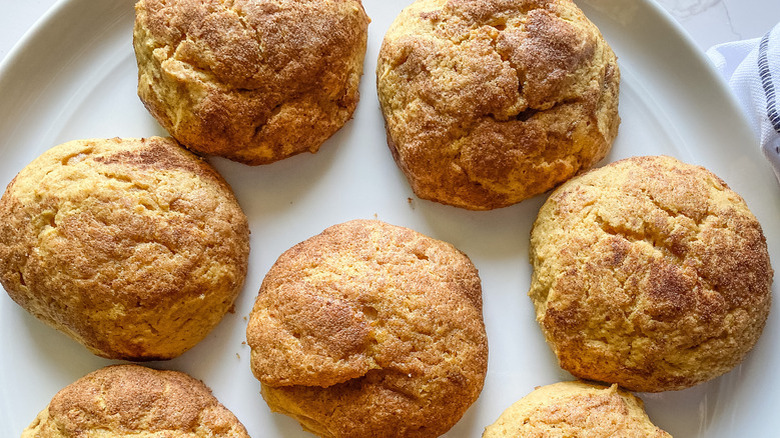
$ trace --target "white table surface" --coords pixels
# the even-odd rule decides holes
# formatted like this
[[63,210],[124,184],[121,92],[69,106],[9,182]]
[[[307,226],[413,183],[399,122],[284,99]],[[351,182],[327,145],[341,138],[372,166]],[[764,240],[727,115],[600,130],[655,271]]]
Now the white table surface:
[[[691,36],[699,47],[704,50],[715,44],[731,41],[762,36],[775,24],[780,22],[780,1],[776,0],[656,0],[676,19]],[[57,0],[0,0],[3,12],[0,16],[0,59],[4,59],[11,49],[46,11],[54,4]],[[362,0],[366,1],[382,1],[380,0]]]

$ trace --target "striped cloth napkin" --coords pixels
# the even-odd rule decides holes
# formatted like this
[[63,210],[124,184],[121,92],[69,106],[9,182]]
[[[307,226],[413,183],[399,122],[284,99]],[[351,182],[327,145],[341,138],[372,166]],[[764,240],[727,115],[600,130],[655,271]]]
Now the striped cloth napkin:
[[728,83],[751,122],[752,127],[760,142],[763,153],[773,166],[776,176],[780,182],[780,102],[780,29],[779,24],[761,38],[726,43],[714,46],[707,51],[708,57]]

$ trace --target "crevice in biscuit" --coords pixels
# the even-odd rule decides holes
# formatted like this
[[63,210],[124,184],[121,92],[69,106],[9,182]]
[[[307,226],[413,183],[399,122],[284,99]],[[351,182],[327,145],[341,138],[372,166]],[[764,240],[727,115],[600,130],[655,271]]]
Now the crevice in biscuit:
[[130,177],[126,175],[112,173],[106,172],[100,172],[101,175],[108,179],[110,179],[126,183],[132,184],[134,180]]
[[177,250],[168,243],[161,240],[152,240],[148,242],[143,242],[141,243],[157,244],[167,249],[172,255],[176,255],[177,254]]
[[[124,189],[130,192],[138,192],[150,195],[146,198],[136,199],[138,205],[139,205],[150,211],[157,211],[166,212],[170,211],[170,205],[164,205],[159,202],[155,195],[155,193],[149,190],[149,184],[146,184],[135,179],[128,175],[115,173],[106,171],[97,171],[98,174],[107,179],[117,181],[124,184]],[[160,183],[159,179],[156,183]]]
[[[677,218],[683,214],[679,211],[675,210],[665,205],[654,197],[653,194],[648,191],[648,189],[643,187],[641,190],[646,199],[652,203],[656,208],[666,213],[669,217],[673,218]],[[697,227],[699,225],[697,221],[692,218],[685,216],[697,223]]]
[[706,223],[708,219],[716,216],[709,210],[700,216],[694,217],[688,215],[681,211],[675,210],[665,205],[645,189],[641,191],[653,205],[660,210],[665,212],[670,218],[678,218],[683,217],[692,221],[699,230]]
[[[376,308],[372,306],[368,305],[364,305],[362,308],[362,312],[365,317],[370,322],[377,320],[378,316],[378,312]],[[371,338],[374,344],[378,343],[377,342],[376,339]]]
[[664,244],[663,240],[659,240],[658,236],[629,229],[621,225],[615,225],[611,224],[599,214],[595,214],[595,221],[603,231],[607,235],[619,237],[633,244],[641,242],[648,244],[651,247],[662,257],[666,256],[675,259],[682,263],[685,258],[677,255],[673,249]]
[[41,218],[43,226],[48,226],[52,228],[57,228],[58,225],[56,221],[56,217],[58,210],[52,211],[47,211],[43,213]]
[[384,369],[370,370],[363,376],[344,383],[348,384],[352,383],[358,385],[368,384],[377,386],[383,389],[413,401],[421,399],[423,395],[412,391],[406,390],[393,382],[393,376],[403,381],[409,379],[408,373],[404,373],[400,371],[389,368]]
[[421,260],[426,261],[428,260],[428,256],[424,253],[420,251],[415,251],[414,254],[415,255],[417,259]]
[[80,151],[72,154],[66,156],[61,159],[61,165],[65,166],[80,162],[87,158],[92,152],[91,148]]
[[[188,42],[192,43],[187,34],[183,39],[175,43],[175,48],[171,51],[166,49],[167,56],[165,59],[157,61],[160,65],[159,70],[173,77],[177,77],[177,75],[173,73],[163,65],[167,62],[165,61],[178,63],[194,72],[198,73],[202,76],[200,79],[204,84],[213,83],[225,86],[222,82],[217,80],[215,73],[210,65],[197,65],[193,62],[184,58],[181,54],[183,50],[183,45]],[[169,46],[163,46],[155,47],[155,49],[164,48]]]
[[535,116],[539,111],[530,107],[520,112],[513,117],[514,120],[525,122],[529,120]]
[[285,100],[279,103],[269,110],[267,118],[263,119],[259,124],[255,126],[254,131],[254,137],[257,138],[262,135],[262,131],[282,110],[286,103],[292,100],[294,100],[294,96],[289,99],[290,100]]

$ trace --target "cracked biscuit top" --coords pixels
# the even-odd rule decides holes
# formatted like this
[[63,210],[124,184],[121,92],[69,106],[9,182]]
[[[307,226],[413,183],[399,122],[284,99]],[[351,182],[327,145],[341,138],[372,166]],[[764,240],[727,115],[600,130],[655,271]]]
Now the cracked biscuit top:
[[496,422],[486,428],[482,438],[503,438],[514,437],[533,438],[556,437],[591,438],[618,437],[623,438],[671,438],[669,434],[652,424],[644,409],[643,402],[632,394],[619,388],[616,384],[609,387],[579,381],[569,381],[539,387],[503,412]]
[[378,94],[386,125],[388,142],[393,155],[418,197],[473,210],[484,210],[507,206],[553,188],[579,172],[589,168],[606,155],[617,133],[619,72],[614,54],[599,32],[571,0],[419,0],[401,12],[387,32],[380,51],[377,70]]
[[303,427],[323,437],[366,437],[371,436],[438,437],[453,426],[480,394],[487,366],[487,343],[482,314],[481,286],[477,271],[468,258],[451,245],[410,230],[376,221],[359,220],[337,225],[297,245],[281,255],[264,280],[248,323],[247,334],[253,372],[262,384],[262,393],[269,406],[298,420]]
[[54,396],[49,404],[25,430],[21,438],[128,437],[207,438],[250,438],[239,420],[212,395],[210,390],[201,382],[182,372],[157,370],[135,365],[118,365],[103,368],[89,374],[62,389]]
[[708,170],[667,157],[636,157],[616,162],[569,181],[554,192],[540,210],[531,234],[531,260],[534,268],[530,292],[543,333],[558,357],[561,367],[579,378],[615,383],[632,391],[653,392],[684,389],[726,373],[742,360],[761,335],[770,307],[770,290],[773,274],[762,228],[741,197]]
[[359,0],[141,0],[136,5],[134,44],[138,67],[138,93],[148,110],[173,137],[193,151],[223,156],[233,160],[253,165],[269,163],[306,151],[314,152],[351,117],[358,100],[358,88],[366,47],[368,18]]
[[179,355],[203,339],[231,307],[245,280],[249,249],[248,223],[229,186],[211,166],[167,138],[154,137],[146,139],[102,139],[74,141],[51,148],[23,169],[10,184],[0,200],[0,280],[11,298],[33,315],[77,340],[97,355],[114,359],[141,360],[168,359]]

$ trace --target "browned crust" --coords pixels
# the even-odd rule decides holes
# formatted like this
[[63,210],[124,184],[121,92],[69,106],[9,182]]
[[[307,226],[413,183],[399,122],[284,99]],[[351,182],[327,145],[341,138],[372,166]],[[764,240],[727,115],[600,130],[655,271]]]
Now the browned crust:
[[448,244],[410,230],[376,221],[358,220],[330,227],[321,234],[298,244],[280,256],[264,280],[249,321],[247,339],[252,351],[252,371],[263,384],[263,396],[273,410],[293,416],[307,428],[324,437],[407,436],[412,437],[438,436],[451,428],[478,397],[484,381],[487,363],[487,343],[482,314],[481,286],[477,271],[467,257]]
[[418,197],[473,210],[484,210],[507,206],[553,188],[579,172],[588,169],[606,155],[617,133],[619,72],[615,56],[597,29],[570,0],[471,0],[418,0],[400,14],[385,36],[379,56],[377,71],[378,93],[388,135],[388,144]]
[[117,365],[100,369],[85,376],[58,392],[47,406],[22,434],[22,438],[59,438],[89,436],[163,436],[173,438],[221,437],[248,438],[248,433],[238,419],[216,399],[202,382],[178,371],[160,371],[135,365]]
[[138,94],[148,110],[173,137],[192,150],[218,155],[249,164],[265,164],[305,151],[314,152],[351,117],[358,100],[358,88],[366,46],[368,19],[359,0],[303,0],[262,1],[248,0],[140,0],[136,5],[134,44],[139,70]]
[[592,438],[614,437],[629,438],[671,438],[669,434],[652,424],[644,410],[643,401],[615,385],[609,387],[577,381],[560,383],[539,387],[503,412],[496,422],[487,427],[482,437],[491,438],[518,437],[522,438],[563,437]]
[[632,390],[653,392],[686,388],[719,376],[736,366],[759,339],[769,311],[773,273],[762,228],[742,199],[717,177],[702,167],[685,164],[669,157],[636,157],[616,162],[570,181],[554,192],[540,211],[531,235],[531,258],[534,270],[530,292],[543,330],[564,369],[581,378],[617,383]]
[[11,298],[34,315],[82,343],[94,353],[103,357],[137,360],[165,359],[177,356],[197,343],[213,328],[232,305],[245,280],[249,250],[248,223],[229,186],[213,168],[169,139],[155,137],[147,139],[80,140],[54,147],[33,161],[10,183],[0,202],[0,280]]

